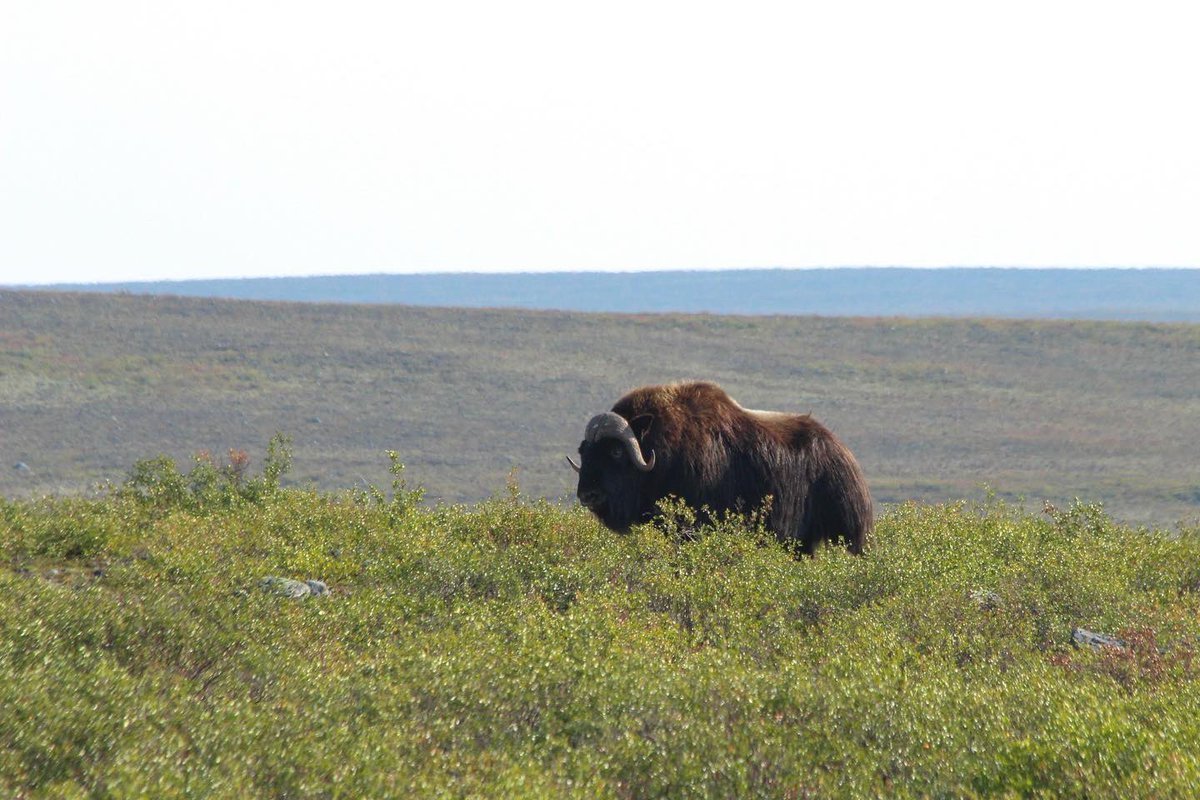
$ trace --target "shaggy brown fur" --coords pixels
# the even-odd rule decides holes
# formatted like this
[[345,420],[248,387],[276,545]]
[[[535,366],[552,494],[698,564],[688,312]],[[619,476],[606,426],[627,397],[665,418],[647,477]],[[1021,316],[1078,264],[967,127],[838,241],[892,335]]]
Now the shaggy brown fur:
[[861,552],[873,523],[872,503],[864,477],[853,455],[832,432],[810,416],[744,409],[714,383],[698,382],[641,387],[628,393],[614,404],[612,411],[629,421],[647,458],[653,453],[657,461],[650,471],[638,471],[612,442],[582,443],[578,496],[608,527],[620,531],[653,517],[659,499],[676,495],[694,509],[706,508],[715,514],[751,512],[760,509],[768,495],[771,499],[767,525],[781,541],[796,540],[803,552],[811,554],[822,541],[842,543],[853,553]]

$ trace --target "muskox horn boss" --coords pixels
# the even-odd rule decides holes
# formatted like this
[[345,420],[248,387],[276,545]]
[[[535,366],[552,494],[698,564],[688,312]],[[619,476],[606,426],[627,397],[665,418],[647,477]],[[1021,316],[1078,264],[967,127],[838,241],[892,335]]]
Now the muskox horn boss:
[[606,438],[613,438],[622,442],[635,466],[640,470],[647,472],[653,469],[655,462],[655,454],[651,451],[648,459],[644,457],[636,435],[627,420],[612,411],[598,414],[589,421],[585,429],[585,440],[594,443]]

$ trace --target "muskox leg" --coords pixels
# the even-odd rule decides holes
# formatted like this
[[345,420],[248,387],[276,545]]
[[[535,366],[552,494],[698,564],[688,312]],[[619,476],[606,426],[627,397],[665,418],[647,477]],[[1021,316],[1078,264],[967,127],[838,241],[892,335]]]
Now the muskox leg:
[[768,526],[780,541],[802,555],[813,556],[823,539],[825,527],[813,502],[813,495],[794,496],[799,492],[793,492],[792,504],[778,504],[772,499],[768,514]]
[[803,507],[800,517],[800,523],[795,535],[799,540],[801,553],[806,556],[813,556],[821,542],[823,537],[823,526],[813,502],[814,496],[810,493],[804,500]]
[[827,478],[814,483],[808,499],[804,543],[804,553],[811,555],[822,542],[845,546],[850,553],[857,555],[862,553],[867,530],[870,526],[871,510],[869,506],[863,508],[854,493]]

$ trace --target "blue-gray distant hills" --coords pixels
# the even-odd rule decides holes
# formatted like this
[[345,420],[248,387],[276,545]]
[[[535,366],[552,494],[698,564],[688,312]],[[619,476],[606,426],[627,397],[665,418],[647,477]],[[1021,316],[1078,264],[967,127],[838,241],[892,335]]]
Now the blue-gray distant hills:
[[868,316],[959,316],[1200,322],[1200,269],[839,268],[835,269],[775,269],[617,273],[562,273],[373,275],[57,285],[51,289],[308,302],[376,303],[458,307],[499,307],[614,312],[706,312],[718,314]]

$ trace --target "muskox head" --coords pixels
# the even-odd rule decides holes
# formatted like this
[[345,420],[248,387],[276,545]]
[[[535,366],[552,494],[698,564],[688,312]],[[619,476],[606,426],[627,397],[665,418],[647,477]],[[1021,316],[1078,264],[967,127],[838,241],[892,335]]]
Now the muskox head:
[[592,418],[586,426],[584,438],[579,447],[580,463],[576,463],[568,457],[568,461],[578,474],[577,498],[607,527],[618,532],[626,532],[639,516],[641,487],[654,467],[656,458],[653,451],[643,454],[640,442],[628,420],[613,412],[605,412]]

